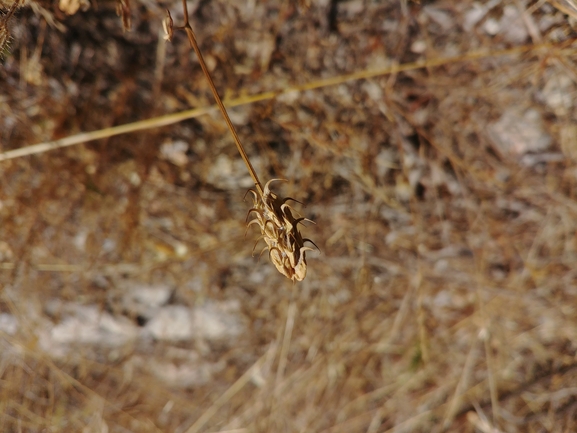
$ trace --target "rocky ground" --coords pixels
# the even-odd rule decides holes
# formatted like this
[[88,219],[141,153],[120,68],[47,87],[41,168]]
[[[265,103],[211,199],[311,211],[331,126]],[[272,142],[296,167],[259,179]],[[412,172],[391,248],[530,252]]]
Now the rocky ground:
[[[306,280],[294,284],[277,272],[257,245],[258,229],[245,230],[251,180],[220,114],[212,108],[214,99],[184,33],[177,32],[172,43],[165,42],[161,23],[169,7],[178,26],[183,16],[180,2],[44,0],[15,7],[0,23],[10,36],[0,64],[0,428],[4,432],[462,432],[574,432],[577,420],[577,141],[575,15],[573,1],[330,1],[257,2],[189,1],[192,25],[216,85],[224,99],[239,102],[229,113],[262,181],[283,177],[275,191],[303,202],[293,207],[315,222],[301,229],[321,250],[309,253]],[[102,130],[100,138],[48,151],[37,145]],[[162,116],[196,108],[181,121],[160,127]],[[108,128],[145,120],[133,133],[119,134]],[[16,157],[14,149],[38,149]],[[0,1],[6,15],[14,2]],[[273,91],[256,103],[249,97]]]

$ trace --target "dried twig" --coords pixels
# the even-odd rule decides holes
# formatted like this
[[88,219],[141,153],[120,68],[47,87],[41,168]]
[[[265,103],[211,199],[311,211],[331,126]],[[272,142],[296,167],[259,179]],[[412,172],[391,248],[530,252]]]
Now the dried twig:
[[[348,74],[341,75],[313,81],[300,85],[291,86],[275,91],[270,91],[250,96],[244,96],[227,101],[228,107],[235,107],[273,99],[280,95],[322,88],[359,80],[425,68],[437,67],[454,63],[479,60],[526,53],[544,49],[549,50],[556,55],[564,55],[563,51],[567,42],[556,44],[547,43],[526,45],[498,51],[490,51],[482,50],[452,57],[443,57],[373,69],[367,69]],[[56,140],[48,141],[6,151],[0,153],[0,161],[38,154],[91,141],[174,124],[189,119],[196,118],[213,111],[217,106],[207,106],[188,110],[93,131],[80,133]]]

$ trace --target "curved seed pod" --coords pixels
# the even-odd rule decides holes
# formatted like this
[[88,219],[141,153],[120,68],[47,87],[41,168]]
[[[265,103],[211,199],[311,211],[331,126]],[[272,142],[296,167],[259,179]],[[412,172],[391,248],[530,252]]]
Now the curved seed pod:
[[247,216],[251,215],[255,218],[248,222],[247,227],[255,224],[259,226],[263,238],[267,246],[264,248],[269,250],[269,258],[281,274],[294,281],[301,281],[305,278],[307,266],[305,253],[314,249],[304,246],[305,241],[313,242],[308,239],[304,239],[298,229],[298,224],[304,221],[314,222],[306,218],[302,217],[295,218],[291,207],[285,201],[290,200],[297,201],[291,198],[281,198],[270,190],[270,183],[277,181],[287,181],[283,179],[272,179],[265,184],[261,195],[252,190],[254,203]]
[[255,208],[251,208],[247,213],[247,216],[245,218],[245,222],[247,221],[251,213],[256,212],[254,213],[260,214],[263,212],[259,209]]

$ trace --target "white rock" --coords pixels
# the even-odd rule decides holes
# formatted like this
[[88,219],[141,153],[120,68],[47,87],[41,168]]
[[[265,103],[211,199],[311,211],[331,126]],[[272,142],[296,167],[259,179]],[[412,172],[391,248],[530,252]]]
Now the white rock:
[[421,54],[425,52],[427,47],[426,42],[423,40],[417,40],[412,43],[410,48],[411,52],[418,54]]
[[567,74],[559,73],[552,76],[548,79],[539,96],[554,112],[558,116],[563,116],[567,115],[574,105],[575,90],[575,86],[572,79]]
[[513,107],[506,110],[499,120],[489,125],[488,130],[489,135],[499,150],[505,154],[509,154],[515,156],[521,156],[528,152],[533,152],[542,151],[548,148],[552,143],[552,138],[544,129],[542,119],[540,113],[534,109],[529,109],[523,112]]
[[428,5],[423,8],[423,13],[427,15],[430,19],[436,23],[446,32],[450,30],[455,24],[453,16],[443,9]]
[[157,308],[167,303],[171,296],[172,290],[168,285],[152,285],[130,284],[126,289],[126,294],[124,298],[125,303],[129,305],[133,303],[136,303],[143,307],[150,308]]
[[509,4],[504,7],[502,16],[500,22],[500,28],[505,40],[511,43],[521,43],[525,42],[529,35],[522,16],[518,8],[515,5]]
[[[207,182],[223,190],[228,190],[242,188],[249,188],[254,186],[252,179],[248,174],[243,161],[239,158],[233,159],[224,154],[220,154],[215,161],[210,167],[206,177]],[[258,167],[258,158],[251,157],[251,160],[254,166]]]
[[478,3],[479,2],[474,2],[469,10],[465,12],[464,16],[463,25],[463,29],[468,32],[472,30],[476,24],[477,24],[484,18],[488,11],[488,10],[485,6]]
[[181,305],[172,305],[160,308],[148,323],[146,324],[145,329],[155,338],[159,340],[176,341],[184,341],[193,338],[192,318],[191,313],[189,308]]
[[148,368],[154,375],[165,382],[170,386],[179,388],[204,385],[212,380],[214,374],[223,370],[226,366],[225,361],[220,361],[215,364],[210,364],[191,357],[191,359],[183,363],[164,362],[154,361],[150,362]]
[[0,313],[0,331],[9,335],[14,335],[17,331],[19,327],[18,320],[13,315],[6,313]]
[[168,141],[163,143],[160,148],[160,156],[164,159],[169,161],[174,164],[178,166],[183,166],[187,164],[188,160],[186,153],[188,149],[188,143],[182,140],[178,140],[174,141]]
[[64,354],[75,345],[79,344],[100,345],[110,347],[118,347],[135,338],[138,334],[137,327],[124,318],[116,318],[105,312],[100,311],[96,306],[85,306],[73,304],[66,307],[70,314],[51,329],[44,333],[44,337],[40,339],[40,346],[47,352],[57,357]]
[[244,327],[239,319],[237,312],[239,308],[238,303],[233,301],[217,303],[209,302],[201,306],[195,308],[193,312],[193,323],[195,335],[204,338],[212,340],[218,340],[235,337],[244,332]]
[[499,22],[496,19],[492,18],[488,18],[485,22],[483,26],[483,30],[488,34],[492,36],[494,36],[500,32],[501,26]]

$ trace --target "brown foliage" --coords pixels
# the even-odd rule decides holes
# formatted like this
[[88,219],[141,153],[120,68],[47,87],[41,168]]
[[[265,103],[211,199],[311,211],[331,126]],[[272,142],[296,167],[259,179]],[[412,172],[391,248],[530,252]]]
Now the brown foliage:
[[132,31],[125,32],[114,1],[68,15],[42,4],[68,31],[62,34],[25,6],[9,19],[13,41],[0,69],[0,431],[197,432],[205,431],[418,432],[492,432],[575,431],[577,372],[577,282],[576,127],[577,58],[573,18],[555,7],[573,2],[369,1],[328,2],[188,2],[199,46],[254,168],[268,178],[287,178],[283,192],[307,203],[307,216],[316,221],[315,240],[324,253],[314,257],[305,280],[295,285],[269,265],[249,256],[254,241],[244,238],[247,204],[240,199],[247,189],[256,187],[255,224],[269,236],[272,260],[281,238],[287,259],[277,260],[289,276],[299,266],[303,237],[293,231],[299,217],[265,186],[261,196],[213,102],[214,95],[181,31],[166,45],[161,34],[164,5],[131,2]]

